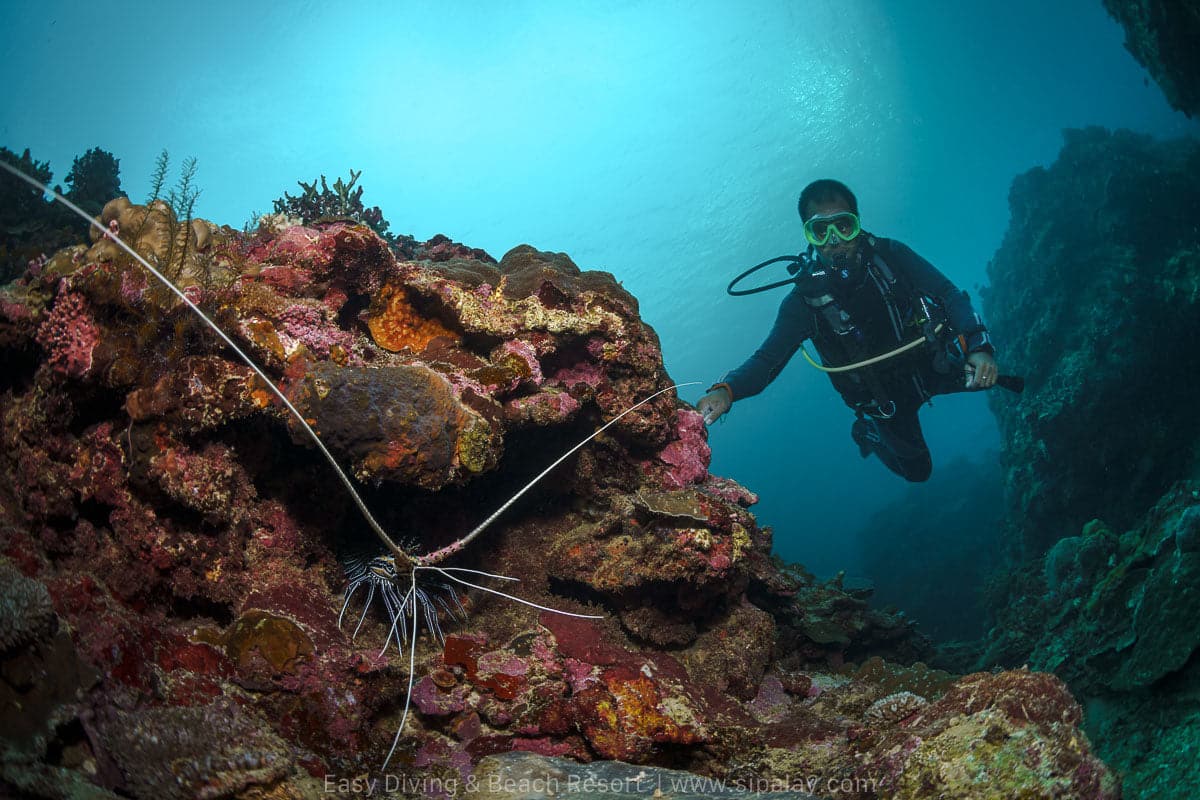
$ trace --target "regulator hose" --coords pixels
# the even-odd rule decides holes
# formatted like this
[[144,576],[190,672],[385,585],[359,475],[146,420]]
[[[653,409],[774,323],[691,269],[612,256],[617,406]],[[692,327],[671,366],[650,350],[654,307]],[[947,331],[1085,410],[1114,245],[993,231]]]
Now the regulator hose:
[[803,256],[780,256],[760,263],[746,270],[733,279],[727,287],[727,293],[732,296],[743,296],[762,292],[783,286],[796,283],[795,277],[748,289],[735,290],[734,287],[745,278],[758,271],[773,264],[781,262],[801,263],[806,260]]
[[[827,367],[818,363],[812,359],[805,347],[801,343],[801,350],[805,358],[811,366],[823,372],[830,373],[836,373],[845,372],[869,366],[902,354],[926,342],[926,337],[922,336],[893,350],[853,364],[834,367]],[[933,332],[936,336],[942,329],[945,324],[938,324]]]

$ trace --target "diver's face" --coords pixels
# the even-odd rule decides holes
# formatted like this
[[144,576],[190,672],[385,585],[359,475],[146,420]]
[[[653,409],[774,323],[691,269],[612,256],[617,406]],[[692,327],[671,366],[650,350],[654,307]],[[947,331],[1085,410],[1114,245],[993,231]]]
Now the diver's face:
[[[815,247],[822,258],[827,263],[839,265],[850,263],[853,258],[857,255],[860,245],[861,236],[855,236],[852,240],[847,242],[837,236],[831,236],[827,244]],[[812,204],[808,210],[808,217],[833,215],[840,213],[853,212],[848,203],[842,198],[834,200]]]

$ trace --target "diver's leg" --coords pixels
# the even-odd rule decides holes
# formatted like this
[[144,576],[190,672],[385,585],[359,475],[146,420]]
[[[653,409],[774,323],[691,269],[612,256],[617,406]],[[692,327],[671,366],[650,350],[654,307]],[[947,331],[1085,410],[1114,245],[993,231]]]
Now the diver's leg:
[[899,411],[892,417],[885,420],[866,416],[857,420],[852,427],[852,436],[860,449],[860,454],[865,458],[873,452],[888,469],[911,482],[922,482],[928,479],[932,470],[932,460],[921,430],[916,409]]

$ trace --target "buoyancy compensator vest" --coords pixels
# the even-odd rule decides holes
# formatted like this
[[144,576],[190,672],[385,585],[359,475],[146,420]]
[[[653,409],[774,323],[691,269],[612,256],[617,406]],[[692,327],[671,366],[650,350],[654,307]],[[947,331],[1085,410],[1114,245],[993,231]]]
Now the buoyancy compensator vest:
[[868,235],[853,264],[827,264],[811,249],[790,267],[797,289],[813,314],[813,343],[823,363],[831,368],[864,361],[925,335],[930,346],[916,348],[892,358],[858,369],[828,374],[831,381],[846,403],[857,411],[885,418],[895,413],[898,404],[917,405],[931,398],[924,377],[932,365],[931,355],[945,351],[935,332],[947,320],[940,299],[923,297],[906,278],[889,267],[876,246],[876,239]]

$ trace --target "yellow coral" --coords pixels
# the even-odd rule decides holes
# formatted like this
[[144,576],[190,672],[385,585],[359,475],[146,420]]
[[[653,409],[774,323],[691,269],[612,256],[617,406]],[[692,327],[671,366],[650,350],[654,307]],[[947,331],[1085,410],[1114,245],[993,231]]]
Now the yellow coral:
[[398,352],[406,348],[416,353],[422,352],[434,338],[441,336],[457,341],[458,337],[435,319],[424,318],[415,310],[409,301],[403,288],[389,284],[383,288],[373,300],[367,319],[369,329],[376,344],[390,352]]
[[753,544],[752,538],[746,528],[736,522],[732,524],[733,542],[733,560],[736,561],[740,560],[746,552],[752,548]]
[[472,420],[463,425],[461,432],[456,443],[456,450],[459,462],[466,471],[476,474],[481,473],[495,466],[498,455],[494,432],[489,424],[480,417],[474,416]]

